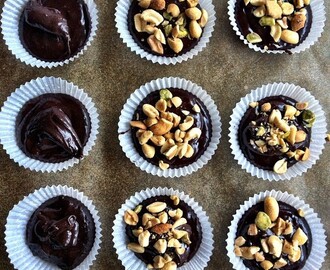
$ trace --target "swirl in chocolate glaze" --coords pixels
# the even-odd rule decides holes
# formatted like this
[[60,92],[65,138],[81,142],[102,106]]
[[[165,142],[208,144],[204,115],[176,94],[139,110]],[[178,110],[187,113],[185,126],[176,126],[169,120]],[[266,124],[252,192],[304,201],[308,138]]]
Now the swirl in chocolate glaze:
[[[307,10],[305,27],[298,31],[299,37],[299,43],[294,45],[285,42],[281,40],[279,42],[275,42],[273,38],[270,34],[270,30],[269,26],[261,26],[259,23],[260,18],[258,18],[253,15],[253,11],[258,8],[258,7],[251,4],[245,5],[244,0],[237,0],[235,8],[235,18],[237,22],[237,25],[242,35],[246,37],[249,33],[254,32],[258,34],[262,38],[262,42],[253,44],[262,48],[266,47],[268,51],[269,50],[283,50],[290,54],[290,49],[294,48],[300,44],[305,40],[309,33],[311,28],[312,20],[312,11],[310,5],[305,6],[306,12]],[[285,1],[286,2],[293,3],[293,0]],[[289,22],[288,22],[290,27],[290,20]]]
[[[179,267],[183,265],[190,260],[196,253],[201,243],[202,237],[202,228],[197,216],[191,207],[184,202],[180,200],[179,205],[174,205],[173,200],[170,199],[170,196],[156,196],[147,199],[140,203],[142,206],[142,211],[138,214],[139,218],[139,223],[135,226],[126,225],[126,234],[130,242],[138,243],[138,238],[133,234],[133,230],[138,229],[142,224],[142,216],[146,213],[150,212],[145,208],[153,202],[164,202],[168,205],[164,211],[167,212],[174,209],[181,209],[183,212],[183,218],[186,218],[187,223],[176,228],[176,230],[182,230],[187,231],[190,239],[191,244],[186,246],[185,252],[181,255],[179,255],[175,252],[175,248],[167,248],[166,253],[171,256],[173,260],[177,265]],[[145,248],[145,252],[141,254],[135,253],[137,257],[147,264],[153,264],[153,258],[158,255],[160,255],[153,246],[160,239],[166,238],[166,234],[159,235],[151,232],[149,246]],[[173,224],[174,220],[169,217],[168,223]]]
[[74,157],[79,158],[83,157],[83,148],[87,141],[90,133],[91,126],[89,114],[84,106],[77,99],[65,94],[44,94],[28,101],[23,107],[19,113],[16,120],[16,136],[19,148],[28,156],[41,161],[54,163],[64,161]]
[[68,58],[79,52],[85,44],[90,32],[91,25],[89,16],[86,5],[83,0],[30,0],[27,4],[22,14],[20,22],[20,37],[25,48],[34,56],[45,61],[60,61]]
[[62,269],[72,269],[79,265],[86,257],[89,253],[93,245],[95,236],[95,226],[94,221],[87,207],[77,200],[71,197],[65,196],[59,196],[48,200],[41,205],[33,214],[28,222],[26,232],[26,241],[34,256],[38,256],[45,261],[55,264]]
[[[297,209],[283,202],[278,201],[280,211],[279,212],[279,217],[286,221],[292,222],[293,227],[293,231],[291,234],[278,236],[282,239],[285,239],[291,242],[291,238],[298,228],[300,228],[305,232],[308,237],[308,241],[302,246],[300,246],[301,250],[301,257],[298,261],[293,263],[288,259],[288,255],[282,252],[282,257],[286,260],[288,264],[280,269],[287,270],[297,270],[302,269],[311,251],[312,245],[312,236],[310,228],[305,218],[299,216]],[[260,202],[255,205],[245,212],[243,216],[238,223],[236,237],[243,236],[246,240],[245,246],[258,246],[262,250],[260,239],[268,237],[274,234],[270,228],[265,231],[259,230],[258,235],[252,236],[248,234],[249,225],[254,223],[258,212],[264,211],[264,202]],[[257,269],[264,270],[260,265],[260,263],[255,260],[244,260],[243,261],[246,267],[250,269]],[[272,262],[276,261],[271,254],[264,253],[265,259]]]
[[[269,103],[272,105],[272,109],[277,109],[284,115],[286,104],[293,106],[298,102],[293,99],[285,96],[274,96],[270,97],[267,97],[259,101],[257,109],[250,107],[248,109],[241,120],[238,131],[238,139],[240,147],[245,157],[254,165],[262,169],[268,170],[272,170],[275,163],[279,160],[285,157],[287,161],[288,168],[298,162],[294,157],[289,158],[285,153],[281,152],[278,146],[268,146],[268,151],[265,153],[261,153],[258,149],[251,145],[250,140],[257,140],[256,131],[256,126],[262,125],[267,126],[269,117],[269,115],[260,112],[259,109],[264,103]],[[307,135],[306,140],[289,146],[290,151],[294,151],[298,149],[304,149],[310,145],[311,129],[305,126],[301,115],[290,121],[295,125],[298,130],[303,130]],[[254,120],[255,124],[252,124]]]
[[[182,104],[178,109],[174,106],[167,108],[167,111],[179,115],[184,120],[186,116],[181,110],[186,110],[192,113],[188,114],[194,118],[194,123],[192,127],[196,127],[201,129],[202,133],[199,139],[190,140],[189,144],[194,148],[194,154],[189,158],[183,157],[181,159],[177,156],[170,160],[166,159],[163,154],[161,154],[159,147],[156,147],[156,152],[154,157],[150,159],[145,157],[143,153],[142,148],[135,134],[138,129],[136,128],[132,128],[132,138],[135,146],[140,155],[146,159],[149,162],[157,166],[159,165],[159,161],[162,160],[171,166],[169,168],[178,168],[186,166],[196,161],[204,153],[210,142],[212,135],[212,126],[209,113],[202,101],[194,95],[189,92],[182,89],[172,88],[167,89],[175,96],[182,98]],[[145,104],[155,105],[160,96],[160,91],[154,91],[145,97],[135,111],[133,120],[138,120],[142,121],[148,118],[143,112],[142,107]],[[201,112],[197,113],[193,113],[193,108],[196,103],[200,108]],[[171,132],[176,128],[173,128]]]

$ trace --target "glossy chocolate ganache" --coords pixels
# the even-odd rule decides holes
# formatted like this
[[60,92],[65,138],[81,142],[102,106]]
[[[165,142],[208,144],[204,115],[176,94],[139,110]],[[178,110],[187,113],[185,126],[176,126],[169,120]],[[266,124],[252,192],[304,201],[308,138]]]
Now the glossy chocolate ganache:
[[44,94],[30,100],[23,106],[16,119],[16,137],[19,148],[29,157],[40,161],[53,163],[62,162],[74,158],[82,158],[83,154],[83,148],[88,140],[90,134],[91,126],[90,117],[86,108],[80,101],[66,94]]
[[21,15],[19,31],[21,40],[25,48],[36,58],[46,61],[61,61],[69,58],[75,55],[83,48],[90,33],[91,25],[89,14],[86,5],[83,0],[30,0],[26,5]]
[[151,0],[149,5],[143,4],[149,1],[143,1],[133,0],[128,12],[128,28],[134,40],[141,48],[149,53],[169,57],[174,57],[185,53],[193,48],[198,43],[208,19],[207,11],[201,8],[199,1],[161,0]]
[[[289,53],[291,49],[302,43],[306,38],[310,31],[313,17],[310,5],[304,5],[302,0],[302,5],[296,4],[300,1],[286,0],[282,1],[262,0],[258,0],[248,1],[247,6],[244,0],[237,0],[235,8],[235,18],[239,29],[242,35],[247,38],[248,41],[263,49],[270,50],[283,50]],[[268,6],[267,2],[275,2]]]
[[[240,147],[244,155],[251,163],[259,168],[267,170],[273,170],[278,173],[284,173],[286,169],[299,161],[304,161],[308,159],[310,154],[309,146],[311,135],[311,127],[315,119],[315,115],[311,111],[307,109],[308,102],[298,102],[291,98],[284,96],[271,96],[263,99],[257,102],[252,102],[242,118],[238,130],[238,139]],[[276,166],[283,161],[283,166],[280,166],[281,170]]]
[[[132,130],[132,139],[137,150],[147,161],[164,169],[160,163],[168,165],[171,168],[178,168],[186,166],[195,162],[204,153],[210,142],[212,134],[212,126],[209,113],[202,101],[190,92],[181,89],[173,88],[154,91],[144,98],[134,113],[134,117],[131,122]],[[145,114],[144,106],[148,106],[147,111],[151,109],[156,111],[157,115],[152,116]],[[155,151],[150,156],[149,148],[151,148]],[[143,130],[139,124],[144,125]],[[185,121],[192,125],[184,124]],[[172,149],[169,153],[170,147]],[[183,151],[179,150],[183,148]]]
[[[279,210],[277,218],[271,221],[269,216],[265,213],[264,202],[260,202],[248,209],[239,221],[237,226],[236,241],[236,254],[242,257],[245,266],[250,269],[258,269],[263,270],[266,264],[273,266],[267,269],[297,270],[302,269],[311,251],[312,245],[312,236],[310,228],[300,209],[298,210],[286,203],[278,201]],[[253,247],[250,251],[248,247]]]
[[46,261],[56,265],[62,269],[73,269],[79,265],[88,255],[93,246],[95,237],[95,226],[93,218],[90,212],[85,205],[76,199],[66,196],[59,196],[48,200],[38,207],[31,217],[27,224],[26,233],[26,242],[35,257],[37,256]]
[[128,248],[132,250],[138,258],[147,264],[151,264],[155,270],[163,268],[165,263],[173,264],[179,267],[190,261],[197,251],[201,243],[202,237],[202,229],[197,216],[191,207],[181,200],[176,196],[156,196],[145,200],[141,203],[133,210],[126,211],[124,219],[126,223],[126,234],[128,238]]

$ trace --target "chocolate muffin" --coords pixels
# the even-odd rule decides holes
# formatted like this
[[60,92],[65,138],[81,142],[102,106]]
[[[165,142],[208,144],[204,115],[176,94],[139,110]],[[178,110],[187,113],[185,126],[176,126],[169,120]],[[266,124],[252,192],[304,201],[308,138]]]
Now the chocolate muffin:
[[304,1],[286,0],[282,1],[270,0],[237,0],[235,8],[235,18],[237,22],[237,25],[241,33],[248,41],[265,50],[282,50],[289,52],[293,48],[302,43],[306,38],[310,31],[313,18],[312,11],[308,1]]
[[212,134],[212,126],[209,113],[206,107],[196,96],[189,92],[182,89],[174,88],[169,88],[155,91],[146,96],[136,110],[134,114],[134,119],[130,122],[132,129],[132,139],[137,150],[147,161],[159,167],[163,170],[170,168],[180,168],[191,164],[197,160],[204,153],[210,142]]
[[54,163],[62,162],[74,158],[82,158],[83,154],[83,149],[89,137],[91,129],[91,123],[89,113],[83,104],[78,100],[68,95],[59,93],[55,94],[44,94],[30,100],[22,107],[16,119],[16,139],[19,147],[28,157],[45,162]]
[[310,228],[304,217],[304,212],[300,209],[296,209],[286,203],[279,201],[272,197],[266,197],[264,201],[259,202],[246,211],[238,223],[237,228],[234,252],[238,256],[242,257],[245,266],[250,269],[274,269],[293,270],[302,269],[311,251],[313,241]]
[[91,22],[87,6],[83,0],[30,0],[26,5],[21,15],[19,29],[19,34],[23,45],[30,54],[39,59],[45,61],[62,61],[76,55],[85,45],[91,30]]
[[208,19],[208,14],[206,10],[201,8],[198,0],[189,0],[185,1],[173,0],[133,0],[128,11],[128,27],[131,34],[136,43],[144,50],[152,54],[169,57],[174,57],[185,53],[193,48],[198,42],[203,33],[203,29],[207,23]]
[[271,96],[263,99],[257,102],[251,102],[249,107],[240,121],[238,132],[238,137],[239,145],[245,157],[254,165],[259,168],[266,170],[272,170],[277,173],[285,173],[289,167],[300,161],[304,161],[308,159],[310,155],[309,147],[311,135],[311,128],[315,120],[315,116],[313,112],[307,109],[309,102],[299,102],[286,96]]
[[127,247],[134,252],[137,257],[147,264],[148,269],[160,269],[172,266],[167,269],[175,269],[183,265],[191,259],[197,251],[201,243],[202,237],[202,229],[197,216],[191,207],[184,202],[180,200],[178,196],[157,196],[146,199],[133,210],[127,210],[124,216],[124,220],[126,224],[126,233],[129,243]]
[[62,269],[73,269],[79,265],[87,257],[93,246],[95,237],[95,224],[92,215],[85,205],[78,200],[67,196],[57,196],[46,201],[38,207],[29,220],[26,229],[26,242],[34,256],[37,256],[48,262],[56,265]]

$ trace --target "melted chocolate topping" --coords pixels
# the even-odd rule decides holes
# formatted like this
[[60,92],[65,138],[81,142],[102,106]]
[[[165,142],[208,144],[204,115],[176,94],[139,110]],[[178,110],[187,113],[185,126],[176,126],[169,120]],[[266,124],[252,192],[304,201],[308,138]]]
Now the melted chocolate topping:
[[[287,270],[295,270],[302,269],[310,253],[312,246],[312,236],[310,228],[305,218],[299,216],[297,209],[283,202],[278,201],[280,212],[279,210],[279,215],[283,220],[291,222],[293,226],[293,231],[291,234],[278,236],[281,239],[285,239],[291,242],[291,240],[293,235],[299,227],[307,234],[308,240],[303,246],[300,246],[301,250],[301,258],[297,262],[293,263],[289,260],[287,254],[282,253],[282,257],[289,263],[280,269]],[[255,205],[245,212],[243,216],[238,223],[236,237],[243,236],[246,240],[245,246],[258,246],[262,250],[260,239],[268,237],[275,234],[269,229],[267,231],[263,231],[259,230],[258,235],[254,236],[248,235],[249,225],[255,223],[255,219],[259,211],[264,211],[264,202],[260,202]],[[246,267],[250,269],[263,269],[260,265],[260,263],[255,260],[243,260]],[[274,260],[272,255],[264,253],[265,259],[270,261],[274,263],[277,259]]]
[[[268,122],[268,115],[261,113],[254,108],[249,107],[242,119],[239,126],[238,133],[239,134],[238,139],[240,147],[245,157],[254,165],[262,169],[269,170],[273,170],[274,163],[283,158],[287,158],[287,166],[290,167],[298,162],[294,157],[288,158],[286,154],[280,151],[277,146],[272,147],[268,145],[268,150],[266,153],[262,153],[250,144],[250,140],[257,140],[255,126],[259,126],[262,122],[265,126]],[[273,109],[278,109],[284,117],[285,107],[286,104],[293,106],[298,102],[286,96],[271,96],[258,101],[258,105],[259,109],[264,103],[271,103]],[[311,129],[306,127],[303,123],[302,117],[298,116],[295,120],[291,120],[298,130],[303,130],[307,135],[306,139],[302,142],[289,145],[290,150],[294,152],[295,150],[299,149],[303,150],[307,147],[309,147],[311,134]],[[257,125],[252,125],[250,121],[255,121]]]
[[[204,152],[208,146],[212,136],[212,127],[209,113],[204,104],[197,97],[185,90],[174,88],[167,89],[175,96],[182,98],[182,105],[178,108],[173,107],[167,108],[167,112],[172,112],[178,115],[183,119],[187,116],[182,113],[182,110],[187,110],[194,119],[194,123],[192,127],[197,127],[201,129],[202,133],[200,138],[192,140],[188,143],[194,148],[194,154],[189,158],[183,157],[181,159],[177,156],[170,160],[166,159],[164,155],[160,153],[160,147],[155,147],[156,151],[155,156],[151,159],[146,158],[136,135],[137,128],[132,128],[132,138],[137,150],[143,158],[144,157],[148,162],[158,166],[160,160],[161,160],[170,165],[170,168],[178,168],[186,166],[196,161]],[[142,121],[148,118],[143,112],[142,107],[145,104],[150,104],[154,106],[159,99],[160,98],[159,91],[154,91],[147,96],[136,109],[133,120],[138,120]],[[196,104],[202,109],[200,113],[194,113],[192,107]],[[174,128],[169,132],[173,132]],[[148,142],[152,145],[152,141]]]
[[[133,230],[138,229],[142,224],[142,215],[150,212],[145,208],[150,204],[157,201],[167,203],[167,208],[163,211],[168,211],[180,208],[183,212],[183,217],[187,219],[187,224],[182,225],[176,228],[178,230],[183,230],[187,231],[191,242],[191,244],[187,246],[185,251],[181,256],[176,253],[174,248],[167,248],[166,253],[172,257],[174,262],[180,267],[181,266],[190,260],[191,260],[197,251],[201,243],[202,237],[202,229],[199,221],[197,216],[191,207],[181,200],[178,205],[175,206],[173,202],[170,198],[170,196],[154,196],[156,197],[149,198],[143,201],[140,205],[142,205],[142,211],[138,214],[139,218],[139,223],[135,226],[126,225],[126,234],[130,242],[134,242],[138,243],[138,238],[133,235]],[[145,252],[143,254],[135,253],[136,256],[147,264],[153,264],[153,258],[158,255],[160,255],[157,250],[153,246],[159,239],[164,238],[164,235],[160,235],[153,233],[151,233],[150,241],[149,246],[145,248]],[[173,221],[169,215],[169,223],[174,224],[174,219]]]
[[45,162],[58,163],[75,157],[80,159],[83,155],[83,148],[89,137],[91,127],[90,118],[87,110],[77,99],[65,94],[44,94],[28,101],[23,107],[17,117],[16,124],[16,136],[19,148],[29,157]]
[[79,52],[85,44],[90,32],[91,25],[89,16],[86,5],[83,0],[30,0],[27,4],[22,14],[20,22],[20,37],[25,48],[34,56],[45,61],[60,61],[69,58]]
[[[128,12],[128,27],[131,34],[136,43],[144,50],[151,54],[160,55],[155,52],[151,50],[148,44],[147,39],[150,34],[143,32],[139,32],[135,29],[134,20],[134,15],[141,13],[145,10],[138,5],[139,1],[133,0],[131,4],[130,8]],[[164,53],[160,56],[172,57],[176,57],[177,55],[181,55],[192,49],[198,42],[198,39],[191,39],[187,37],[181,38],[183,45],[183,49],[179,53],[175,53],[168,45],[163,45]],[[166,7],[171,3],[175,3],[180,9],[180,13],[184,12],[188,7],[187,1],[171,0],[166,0]],[[188,17],[186,23],[186,28],[188,27],[190,20]],[[175,21],[173,19],[169,22],[175,27]],[[161,11],[157,11],[162,15],[166,11],[165,9]],[[161,27],[161,29],[165,35],[165,30]],[[196,7],[201,7],[199,5]]]
[[34,256],[37,256],[46,261],[54,264],[63,269],[72,269],[79,265],[86,257],[89,253],[93,245],[95,236],[95,226],[93,218],[87,207],[77,200],[71,197],[63,196],[59,196],[48,200],[41,205],[33,214],[28,222],[26,232],[26,240],[28,245]]
[[[235,16],[239,30],[245,38],[249,33],[255,32],[262,38],[262,42],[258,43],[255,43],[255,45],[262,48],[262,50],[265,46],[270,50],[283,50],[290,53],[290,49],[294,48],[300,44],[305,40],[308,35],[311,28],[312,20],[312,14],[311,7],[308,5],[304,7],[307,11],[305,27],[298,31],[300,39],[298,44],[290,44],[285,42],[281,40],[276,43],[273,38],[270,34],[270,26],[261,26],[259,23],[260,18],[258,18],[253,15],[253,11],[258,7],[251,5],[250,3],[246,6],[243,0],[237,0],[235,10]],[[293,4],[293,0],[288,0],[290,1],[285,1]],[[290,27],[290,21],[288,21],[289,29]]]

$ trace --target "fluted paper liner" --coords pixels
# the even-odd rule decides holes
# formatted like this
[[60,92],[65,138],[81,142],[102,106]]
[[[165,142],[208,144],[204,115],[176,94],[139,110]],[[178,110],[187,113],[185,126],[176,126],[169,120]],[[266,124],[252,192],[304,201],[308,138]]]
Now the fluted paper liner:
[[[325,25],[326,17],[324,2],[324,0],[310,0],[310,5],[312,12],[312,22],[310,30],[307,36],[304,41],[293,48],[288,50],[292,53],[299,53],[306,50],[318,41],[322,34]],[[249,48],[263,53],[267,53],[280,54],[285,53],[285,50],[267,50],[258,46],[247,41],[246,37],[241,33],[239,28],[237,24],[237,21],[235,17],[235,6],[238,1],[244,1],[242,0],[228,0],[228,13],[230,22],[236,34]]]
[[268,196],[274,197],[278,201],[286,203],[297,209],[302,209],[305,214],[305,218],[311,230],[312,238],[312,246],[310,254],[303,268],[305,270],[312,270],[320,269],[326,254],[326,237],[324,229],[320,219],[311,207],[302,200],[286,192],[277,191],[273,190],[267,191],[256,194],[243,203],[233,216],[227,237],[226,244],[227,254],[231,263],[232,263],[234,269],[239,270],[248,270],[240,257],[236,256],[234,252],[234,242],[236,238],[236,234],[239,220],[240,220],[245,212],[254,205],[263,200]]
[[[131,95],[123,107],[119,120],[118,129],[120,144],[127,157],[138,167],[142,170],[152,174],[164,177],[176,177],[185,176],[194,172],[203,167],[211,158],[217,148],[221,135],[221,128],[220,115],[214,102],[205,90],[190,81],[175,77],[171,77],[167,78],[162,78],[154,80],[142,86],[133,93]],[[209,144],[205,151],[198,160],[191,164],[180,168],[170,168],[166,170],[162,170],[157,166],[150,163],[139,154],[133,142],[132,138],[130,122],[133,118],[135,110],[145,97],[151,92],[165,88],[172,88],[176,88],[183,89],[197,96],[205,105],[210,115],[212,127],[212,136]]]
[[26,226],[31,216],[38,207],[47,200],[57,196],[65,195],[76,199],[82,202],[89,210],[94,220],[95,226],[95,238],[93,246],[89,254],[80,265],[75,268],[75,270],[87,270],[91,266],[97,255],[100,248],[102,233],[101,224],[98,212],[93,204],[93,202],[81,192],[71,187],[58,185],[59,186],[47,186],[35,191],[27,196],[16,205],[13,208],[8,214],[7,221],[5,228],[5,242],[6,248],[10,261],[14,266],[15,269],[22,270],[29,270],[33,269],[44,270],[60,270],[57,266],[49,263],[32,254],[32,253],[25,241],[26,237]]
[[[232,153],[240,166],[253,176],[271,181],[287,180],[293,177],[300,176],[315,164],[322,152],[324,148],[326,133],[326,121],[324,112],[318,100],[305,89],[293,84],[285,83],[274,83],[261,86],[247,95],[238,103],[236,105],[231,116],[229,135]],[[314,125],[312,126],[310,146],[310,156],[308,160],[304,161],[299,161],[288,169],[286,173],[282,174],[278,174],[272,171],[264,170],[257,167],[250,163],[248,159],[244,155],[239,145],[238,138],[238,128],[241,120],[246,111],[249,107],[250,102],[258,101],[266,97],[282,95],[290,97],[299,102],[309,102],[308,109],[310,110],[315,114],[316,118]]]
[[6,44],[14,56],[22,62],[33,67],[51,68],[64,65],[69,63],[80,57],[87,49],[91,44],[96,34],[98,21],[98,13],[96,5],[93,0],[84,0],[85,3],[90,16],[91,26],[89,37],[87,39],[85,44],[79,52],[73,56],[67,59],[60,61],[44,61],[37,58],[33,56],[26,50],[21,41],[19,33],[19,26],[20,18],[25,6],[29,0],[6,0],[3,9],[1,17],[1,27],[3,36]]
[[211,37],[213,32],[216,18],[214,5],[212,4],[212,0],[200,0],[199,3],[201,7],[207,11],[209,16],[208,21],[206,25],[203,29],[203,33],[200,39],[196,45],[187,52],[183,54],[174,57],[170,57],[155,55],[146,51],[139,46],[133,38],[128,28],[128,13],[132,0],[119,0],[117,3],[115,15],[115,19],[117,30],[124,43],[129,47],[132,52],[134,52],[142,58],[146,58],[154,63],[163,64],[167,65],[172,64],[174,65],[182,62],[192,58],[195,56],[205,48]]
[[179,268],[181,270],[200,270],[206,267],[212,254],[213,248],[213,229],[206,214],[195,200],[187,195],[172,188],[165,188],[158,187],[158,188],[147,189],[136,193],[128,199],[122,205],[115,217],[112,236],[113,235],[114,248],[125,269],[136,270],[147,269],[146,264],[134,255],[135,254],[131,250],[127,249],[128,240],[126,236],[125,229],[126,225],[124,221],[124,214],[126,210],[134,208],[143,201],[149,198],[157,196],[165,195],[169,196],[176,195],[193,209],[198,218],[202,228],[202,241],[200,246],[193,258],[188,262]]
[[43,94],[52,93],[60,93],[69,95],[80,101],[86,108],[89,114],[91,122],[91,131],[87,142],[83,150],[83,156],[87,156],[89,152],[94,145],[98,132],[99,123],[97,110],[92,100],[87,94],[72,83],[70,83],[60,78],[50,77],[44,77],[42,78],[38,78],[22,85],[8,97],[0,111],[0,141],[4,149],[10,157],[12,159],[20,165],[31,170],[45,172],[52,172],[61,171],[70,167],[79,162],[78,158],[72,158],[64,162],[52,163],[43,162],[26,156],[17,144],[15,132],[16,128],[16,119],[18,114],[23,106],[27,101]]

